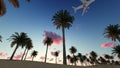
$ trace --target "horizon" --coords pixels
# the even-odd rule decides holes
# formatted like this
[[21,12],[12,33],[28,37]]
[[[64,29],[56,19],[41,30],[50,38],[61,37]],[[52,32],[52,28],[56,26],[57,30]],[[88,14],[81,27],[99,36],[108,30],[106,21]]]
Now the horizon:
[[[41,60],[40,57],[45,55],[46,45],[45,47],[43,43],[44,37],[44,31],[56,33],[57,35],[62,36],[62,32],[61,30],[57,30],[53,24],[52,17],[56,12],[62,9],[65,9],[69,11],[71,15],[75,17],[75,19],[73,22],[72,26],[68,31],[66,28],[65,33],[66,41],[66,55],[70,54],[69,49],[71,46],[75,46],[76,47],[78,51],[76,54],[79,52],[83,54],[83,55],[88,54],[90,53],[88,52],[94,51],[98,54],[111,54],[112,52],[112,48],[108,47],[109,48],[103,48],[100,46],[104,43],[108,42],[112,42],[112,40],[105,38],[103,34],[106,27],[110,24],[119,24],[120,20],[119,17],[120,19],[120,7],[119,9],[120,3],[119,5],[120,0],[115,0],[117,1],[111,0],[96,0],[90,5],[87,13],[85,13],[82,17],[82,11],[81,9],[76,12],[78,13],[74,13],[72,6],[78,6],[82,4],[79,0],[70,0],[72,1],[66,0],[61,0],[57,1],[55,0],[51,1],[47,0],[39,0],[41,1],[31,0],[31,2],[29,3],[27,3],[22,0],[21,2],[20,0],[20,8],[14,8],[12,4],[5,0],[6,5],[7,9],[7,13],[4,16],[0,17],[0,35],[3,37],[2,42],[1,44],[0,42],[0,54],[1,52],[7,55],[7,57],[5,57],[6,58],[10,57],[15,47],[15,45],[12,49],[10,46],[10,41],[6,39],[8,39],[14,32],[24,32],[32,39],[34,48],[31,50],[30,51],[28,56],[28,58],[33,50],[34,50],[38,51],[38,55],[35,59],[35,61],[39,61]],[[62,59],[62,44],[52,44],[48,52],[48,58],[53,58],[55,57],[51,55],[51,52],[53,52],[57,50],[60,50],[60,54],[58,58]],[[22,50],[20,46],[15,55],[19,55],[24,52],[24,47]],[[0,57],[0,59],[3,59],[4,57]]]

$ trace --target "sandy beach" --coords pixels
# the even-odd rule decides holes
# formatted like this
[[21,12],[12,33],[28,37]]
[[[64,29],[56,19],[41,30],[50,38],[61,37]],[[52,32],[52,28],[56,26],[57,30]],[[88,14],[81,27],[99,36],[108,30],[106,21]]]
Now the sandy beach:
[[120,65],[104,65],[90,66],[83,66],[85,67],[81,66],[75,66],[65,65],[53,64],[40,62],[30,61],[14,61],[4,60],[0,60],[0,68],[120,68]]

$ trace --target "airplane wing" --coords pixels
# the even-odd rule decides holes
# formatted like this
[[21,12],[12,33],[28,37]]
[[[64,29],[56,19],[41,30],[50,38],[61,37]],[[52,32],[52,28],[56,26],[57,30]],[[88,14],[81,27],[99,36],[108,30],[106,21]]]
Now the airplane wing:
[[86,3],[86,0],[79,0],[83,3]]
[[81,6],[75,7],[72,6],[73,9],[76,14],[77,10],[81,9],[82,7],[83,9],[83,5],[79,5]]
[[79,5],[81,6],[76,7],[76,9],[80,9],[83,8],[83,5]]
[[87,4],[89,5],[95,1],[96,0],[91,0],[87,1]]

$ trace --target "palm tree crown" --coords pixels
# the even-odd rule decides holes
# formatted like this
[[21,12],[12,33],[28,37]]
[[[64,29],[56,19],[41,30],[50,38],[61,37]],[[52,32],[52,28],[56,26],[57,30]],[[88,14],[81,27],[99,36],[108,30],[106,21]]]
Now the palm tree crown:
[[53,42],[52,38],[48,37],[46,37],[44,41],[43,40],[44,45],[50,46]]
[[74,53],[78,52],[77,51],[77,49],[73,46],[69,49],[70,51],[70,53],[74,55]]
[[105,28],[105,32],[104,33],[107,38],[110,38],[114,41],[118,40],[120,43],[120,26],[118,24],[114,25],[109,24],[111,25],[107,26],[107,28]]
[[54,21],[54,25],[55,25],[57,29],[61,27],[68,28],[69,30],[69,27],[73,26],[71,25],[74,19],[74,17],[70,15],[70,13],[66,10],[61,10],[59,11],[54,15],[52,20]]

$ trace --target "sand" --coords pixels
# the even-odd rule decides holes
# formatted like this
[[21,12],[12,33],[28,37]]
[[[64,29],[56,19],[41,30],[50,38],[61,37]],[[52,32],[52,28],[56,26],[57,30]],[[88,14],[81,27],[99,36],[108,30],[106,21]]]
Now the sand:
[[75,66],[65,65],[53,64],[40,62],[28,61],[14,61],[4,60],[0,60],[0,68],[120,68],[120,65],[104,65],[90,66],[85,66],[87,67],[83,66],[85,67],[81,66]]

